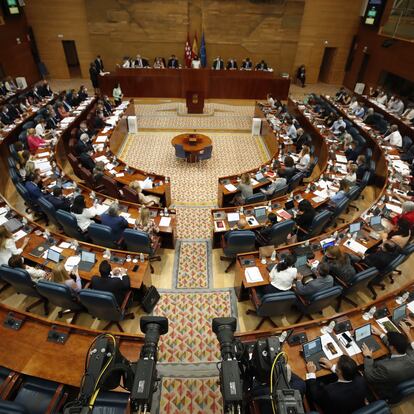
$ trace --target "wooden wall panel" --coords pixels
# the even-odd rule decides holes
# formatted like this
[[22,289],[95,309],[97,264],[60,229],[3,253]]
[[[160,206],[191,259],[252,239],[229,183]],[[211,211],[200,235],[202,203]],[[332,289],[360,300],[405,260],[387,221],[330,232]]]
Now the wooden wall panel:
[[[41,58],[49,72],[51,77],[64,79],[69,77],[69,72],[67,67],[63,48],[62,44],[62,40],[73,40],[75,41],[81,68],[82,76],[86,78],[89,77],[89,63],[93,60],[94,56],[91,52],[84,0],[31,0],[26,2],[26,12],[29,23],[32,27],[35,34]],[[57,35],[64,35],[61,38]]]
[[[24,12],[19,16],[4,16],[5,25],[0,25],[0,61],[6,74],[15,77],[24,76],[29,85],[39,80],[40,76],[37,66],[32,55],[30,42],[28,36],[28,27]],[[16,42],[18,37],[21,43]]]
[[317,82],[325,47],[334,47],[338,49],[335,55],[328,80],[329,83],[337,84],[341,84],[343,80],[345,65],[352,39],[357,30],[359,22],[359,13],[361,8],[362,0],[354,0],[350,1],[338,0],[307,0],[305,4],[305,8],[295,62],[295,68],[304,63],[307,69],[307,82],[312,83]]

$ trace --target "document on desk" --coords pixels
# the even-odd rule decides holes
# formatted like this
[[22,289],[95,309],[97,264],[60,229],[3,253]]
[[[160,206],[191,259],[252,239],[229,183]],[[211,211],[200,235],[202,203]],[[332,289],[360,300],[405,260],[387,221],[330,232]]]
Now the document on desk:
[[109,160],[105,155],[101,155],[101,156],[95,158],[95,161],[98,162],[103,161],[101,162],[108,163],[109,161]]
[[411,313],[414,313],[414,301],[412,301],[408,303],[407,306],[407,307]]
[[317,197],[313,197],[311,200],[316,204],[321,203],[326,200],[326,197],[322,197],[316,196]]
[[[121,173],[116,173],[115,176],[118,177],[123,177],[125,175],[124,172],[119,172]],[[114,171],[116,172],[115,169]]]
[[96,140],[96,143],[105,143],[107,141],[108,137],[109,136],[101,135],[103,136],[98,136]]
[[168,227],[170,225],[171,221],[171,217],[162,217],[160,220],[159,226],[162,227]]
[[336,154],[336,158],[337,162],[343,163],[347,163],[348,161],[346,157],[347,156],[339,155],[341,154]]
[[233,192],[237,191],[237,187],[232,184],[227,184],[223,187],[225,187],[227,191],[232,192]]
[[17,232],[13,234],[13,238],[15,242],[26,236],[28,234],[25,231],[21,230],[17,231]]
[[128,219],[131,215],[131,214],[124,212],[120,212],[122,213],[118,214],[126,219]]
[[105,205],[99,204],[95,206],[96,211],[96,215],[100,216],[101,215],[107,211],[109,207]]
[[254,266],[256,267],[249,267],[245,269],[245,273],[246,281],[249,283],[254,283],[261,282],[264,280],[258,267]]
[[63,249],[65,249],[69,248],[71,244],[68,242],[64,242],[60,243],[59,247]]
[[346,247],[358,254],[362,254],[363,255],[367,251],[367,247],[364,246],[358,242],[352,239],[349,240],[344,243],[344,244]]
[[402,212],[402,208],[392,204],[386,203],[385,206],[388,210],[390,210],[395,213],[397,214],[401,214]]
[[[336,336],[338,340],[343,346],[349,356],[353,356],[362,352],[358,345],[357,344],[354,340],[352,335],[350,331],[349,331],[338,334]],[[344,338],[343,334],[345,334],[353,340],[350,342],[350,346],[346,347],[348,343],[346,339]]]
[[143,181],[139,181],[140,185],[142,189],[152,189],[153,187],[153,183],[150,177],[148,177]]
[[[337,358],[344,354],[343,353],[339,346],[334,339],[330,334],[325,334],[320,337],[321,339],[322,346],[323,350],[325,353],[328,360],[332,360]],[[332,352],[328,347],[327,345],[331,343],[335,349],[336,352]]]
[[69,272],[73,270],[74,266],[77,266],[79,263],[81,259],[81,257],[79,256],[72,256],[68,257],[64,265],[65,269]]
[[396,332],[400,333],[400,331],[396,325],[387,317],[382,317],[384,318],[376,319],[376,321],[381,329],[382,329],[384,333],[391,332]]
[[230,222],[237,222],[240,218],[240,214],[238,213],[227,213],[227,220]]

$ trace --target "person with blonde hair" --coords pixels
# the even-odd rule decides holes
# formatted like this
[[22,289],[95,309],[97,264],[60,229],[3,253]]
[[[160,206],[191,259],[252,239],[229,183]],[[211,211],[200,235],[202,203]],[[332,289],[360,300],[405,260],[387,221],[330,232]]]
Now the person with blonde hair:
[[2,224],[0,227],[0,265],[8,264],[8,261],[12,255],[20,255],[29,242],[29,238],[27,236],[24,240],[21,248],[17,248],[11,232]]
[[329,204],[334,207],[347,197],[347,194],[350,188],[350,185],[348,181],[344,179],[343,178],[340,182],[339,189],[334,195],[330,197],[330,201]]
[[307,170],[309,166],[310,160],[310,149],[308,145],[303,145],[302,148],[301,152],[299,154],[299,158],[298,162],[296,166],[296,170],[303,172]]
[[355,185],[357,177],[356,174],[358,168],[357,164],[350,162],[352,163],[348,163],[347,168],[347,174],[344,178],[345,180],[349,182],[350,185]]
[[156,237],[156,233],[160,232],[158,227],[150,216],[150,210],[146,207],[141,208],[141,209],[139,218],[136,219],[134,228],[137,230],[140,230],[146,233],[150,236],[152,242],[154,243]]
[[82,288],[81,279],[78,272],[77,266],[74,267],[72,271],[68,272],[65,267],[63,262],[60,262],[52,271],[52,280],[57,283],[61,283],[67,286],[74,292],[79,292]]
[[141,186],[139,182],[140,181],[132,181],[129,186],[138,193],[138,202],[143,205],[148,207],[149,206],[160,205],[160,198],[152,195],[147,195],[143,194]]
[[237,190],[241,191],[239,195],[238,193],[233,199],[232,203],[236,205],[239,205],[244,204],[246,198],[250,197],[249,196],[253,195],[253,188],[251,182],[251,178],[249,174],[247,173],[243,173],[240,178],[240,182],[237,187]]
[[352,279],[356,275],[356,270],[353,265],[353,261],[359,260],[348,254],[343,252],[338,246],[331,246],[326,249],[325,254],[322,260],[322,263],[327,263],[329,266],[329,274],[346,282]]
[[31,154],[35,154],[38,149],[43,146],[46,145],[46,141],[42,138],[36,135],[35,129],[30,127],[27,131],[27,142],[28,148]]

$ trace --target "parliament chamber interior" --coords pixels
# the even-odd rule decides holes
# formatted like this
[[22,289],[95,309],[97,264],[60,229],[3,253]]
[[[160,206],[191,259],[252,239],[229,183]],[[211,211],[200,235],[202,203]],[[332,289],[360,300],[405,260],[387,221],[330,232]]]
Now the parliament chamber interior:
[[414,0],[0,0],[0,414],[110,414],[133,413],[176,414],[302,414],[405,414],[414,413],[414,278],[412,274],[414,243]]

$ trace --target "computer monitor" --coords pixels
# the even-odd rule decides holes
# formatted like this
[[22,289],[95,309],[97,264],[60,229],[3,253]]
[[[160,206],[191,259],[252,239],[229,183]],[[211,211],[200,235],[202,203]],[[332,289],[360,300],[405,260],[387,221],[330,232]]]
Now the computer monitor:
[[367,324],[355,329],[355,339],[357,342],[362,340],[363,339],[368,337],[371,336],[371,324]]
[[382,220],[381,216],[378,215],[376,216],[371,217],[370,222],[371,227],[373,225],[381,225],[381,218]]
[[86,262],[95,263],[95,253],[86,251],[83,250],[81,253],[81,260],[82,262]]
[[402,319],[405,318],[406,314],[406,311],[407,305],[405,304],[402,305],[394,309],[392,317],[392,320],[397,321]]
[[362,224],[361,222],[355,222],[357,223],[352,223],[349,228],[349,232],[352,234],[357,232],[361,230]]
[[322,351],[322,346],[321,339],[319,336],[318,338],[303,344],[303,354],[305,358],[305,359],[309,357],[314,354]]
[[298,256],[296,260],[295,266],[296,268],[301,267],[307,264],[307,260],[308,260],[306,255],[301,255],[303,256]]
[[258,172],[257,174],[256,172],[255,178],[258,182],[259,181],[263,179],[264,177],[263,173],[262,172]]
[[329,239],[327,240],[323,240],[320,242],[321,244],[322,249],[325,250],[329,247],[335,245],[335,239]]
[[60,259],[60,253],[55,250],[51,249],[48,249],[47,256],[47,260],[54,261],[52,262],[59,263]]
[[295,207],[294,200],[288,200],[285,204],[285,210],[289,210],[294,208]]
[[255,207],[254,210],[254,214],[256,218],[258,218],[266,216],[267,212],[267,207]]

